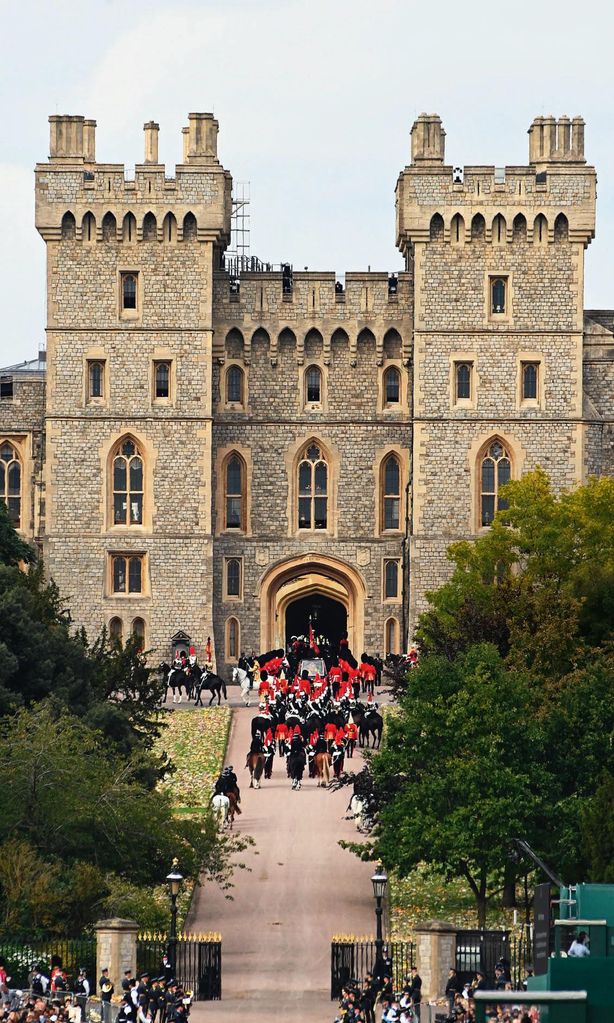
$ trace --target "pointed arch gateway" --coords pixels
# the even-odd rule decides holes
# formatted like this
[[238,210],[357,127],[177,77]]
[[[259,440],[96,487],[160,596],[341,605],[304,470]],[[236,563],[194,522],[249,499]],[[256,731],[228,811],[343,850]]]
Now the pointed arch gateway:
[[260,642],[262,650],[276,649],[286,645],[286,622],[291,619],[293,607],[300,603],[304,614],[310,603],[317,610],[318,606],[336,606],[345,612],[344,616],[350,647],[356,653],[364,648],[364,610],[366,587],[361,574],[354,567],[339,559],[324,555],[318,551],[279,562],[265,571],[260,581]]

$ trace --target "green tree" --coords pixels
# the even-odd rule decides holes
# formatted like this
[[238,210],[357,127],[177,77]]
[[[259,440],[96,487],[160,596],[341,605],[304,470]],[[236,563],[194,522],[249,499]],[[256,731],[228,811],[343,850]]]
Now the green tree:
[[551,837],[556,824],[552,809],[556,800],[556,782],[545,765],[545,736],[541,722],[535,713],[536,689],[523,672],[508,669],[495,647],[481,644],[451,662],[442,657],[430,656],[411,675],[411,694],[401,700],[398,712],[388,718],[385,746],[371,761],[380,808],[370,853],[405,875],[423,860],[438,866],[449,876],[464,876],[475,896],[479,925],[484,926],[487,902],[492,893],[489,883],[500,889],[511,836],[521,834],[540,848],[547,834]]
[[6,504],[0,499],[0,563],[9,566],[17,566],[22,563],[26,565],[36,562],[36,553],[34,548],[20,537],[14,528],[9,516]]
[[508,484],[504,492],[510,507],[498,514],[489,532],[472,542],[464,541],[450,545],[448,555],[455,567],[450,580],[437,591],[428,595],[430,606],[419,620],[418,638],[424,653],[440,653],[451,659],[477,642],[494,641],[503,656],[545,678],[559,678],[572,670],[585,648],[601,645],[614,638],[614,479],[593,479],[569,492],[555,496],[543,471],[538,469]]
[[592,882],[614,884],[614,774],[604,770],[601,782],[594,795],[583,807],[581,814],[581,824],[582,844],[588,860],[588,879]]

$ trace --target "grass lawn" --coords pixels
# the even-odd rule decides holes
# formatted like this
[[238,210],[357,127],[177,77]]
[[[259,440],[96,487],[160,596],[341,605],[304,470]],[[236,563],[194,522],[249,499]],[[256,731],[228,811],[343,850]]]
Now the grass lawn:
[[201,811],[208,804],[213,786],[223,765],[231,719],[230,707],[220,706],[189,711],[173,711],[165,717],[166,726],[157,742],[157,751],[167,753],[176,770],[161,782],[161,788],[169,790],[172,794],[177,813],[182,815]]

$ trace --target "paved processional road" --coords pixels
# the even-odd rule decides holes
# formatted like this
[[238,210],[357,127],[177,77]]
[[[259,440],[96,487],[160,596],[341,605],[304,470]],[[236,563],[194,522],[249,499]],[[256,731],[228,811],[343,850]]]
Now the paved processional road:
[[[215,886],[206,884],[197,889],[186,925],[186,931],[220,931],[223,943],[222,1002],[194,1003],[191,1015],[192,1023],[244,1019],[254,1023],[291,1020],[300,1023],[329,1023],[334,1019],[336,1006],[330,999],[330,937],[336,933],[371,934],[375,928],[371,879],[373,867],[338,846],[338,840],[358,837],[354,824],[344,818],[351,791],[348,787],[338,792],[317,788],[316,781],[304,777],[302,790],[294,792],[286,775],[285,764],[276,756],[272,778],[258,790],[249,789],[249,776],[244,766],[251,739],[250,724],[257,709],[240,707],[233,710],[233,721],[226,763],[234,766],[241,790],[243,815],[235,820],[239,830],[252,836],[256,844],[241,857],[251,870],[236,870],[231,902]],[[352,760],[346,760],[347,770],[360,770],[363,760],[357,749]]]

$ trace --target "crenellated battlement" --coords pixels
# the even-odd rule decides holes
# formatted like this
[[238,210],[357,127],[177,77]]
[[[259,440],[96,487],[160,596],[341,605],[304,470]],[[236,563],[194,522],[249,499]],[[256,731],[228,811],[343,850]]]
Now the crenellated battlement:
[[[230,235],[232,177],[221,165],[217,156],[218,123],[211,114],[191,113],[188,128],[182,129],[183,163],[176,166],[174,176],[167,176],[166,167],[158,162],[158,124],[152,120],[144,125],[144,163],[136,165],[133,176],[127,175],[124,164],[95,162],[95,121],[79,116],[50,116],[50,153],[49,162],[36,164],[36,227],[46,241],[72,240],[103,241],[183,241],[185,217],[189,218],[191,238],[194,220],[196,224],[196,240],[227,243]],[[134,230],[125,231],[126,217],[132,217]],[[164,232],[165,221],[168,229],[166,238]]]
[[240,332],[244,343],[243,354],[248,365],[251,357],[251,344],[254,337],[265,340],[273,363],[277,362],[280,338],[293,350],[293,356],[300,366],[305,359],[305,340],[314,330],[322,338],[324,364],[330,362],[333,339],[349,344],[351,365],[355,365],[358,345],[371,342],[377,363],[382,363],[385,336],[392,330],[402,338],[402,359],[409,362],[412,332],[412,278],[410,273],[354,272],[345,274],[343,286],[334,272],[293,272],[291,280],[279,272],[243,273],[238,279],[222,271],[214,274],[214,311],[216,326],[214,353],[220,363],[225,359],[224,337],[232,330]]
[[[536,118],[529,130],[529,164],[525,166],[467,166],[462,168],[444,164],[444,132],[438,115],[421,115],[414,124],[411,134],[412,163],[399,174],[396,192],[397,246],[406,254],[411,243],[428,242],[433,236],[433,217],[441,217],[444,225],[444,241],[451,241],[451,228],[456,217],[460,220],[458,236],[453,239],[464,244],[479,238],[491,243],[493,224],[497,221],[497,241],[501,241],[501,223],[496,218],[503,218],[503,242],[510,244],[521,235],[530,242],[534,240],[536,222],[540,241],[555,242],[557,218],[564,217],[567,223],[567,239],[587,246],[595,233],[596,174],[594,168],[587,165],[584,156],[584,123],[581,118]],[[485,227],[483,233],[471,229],[476,217],[483,217]],[[518,224],[518,217],[525,220],[524,232],[514,232],[514,223]]]

